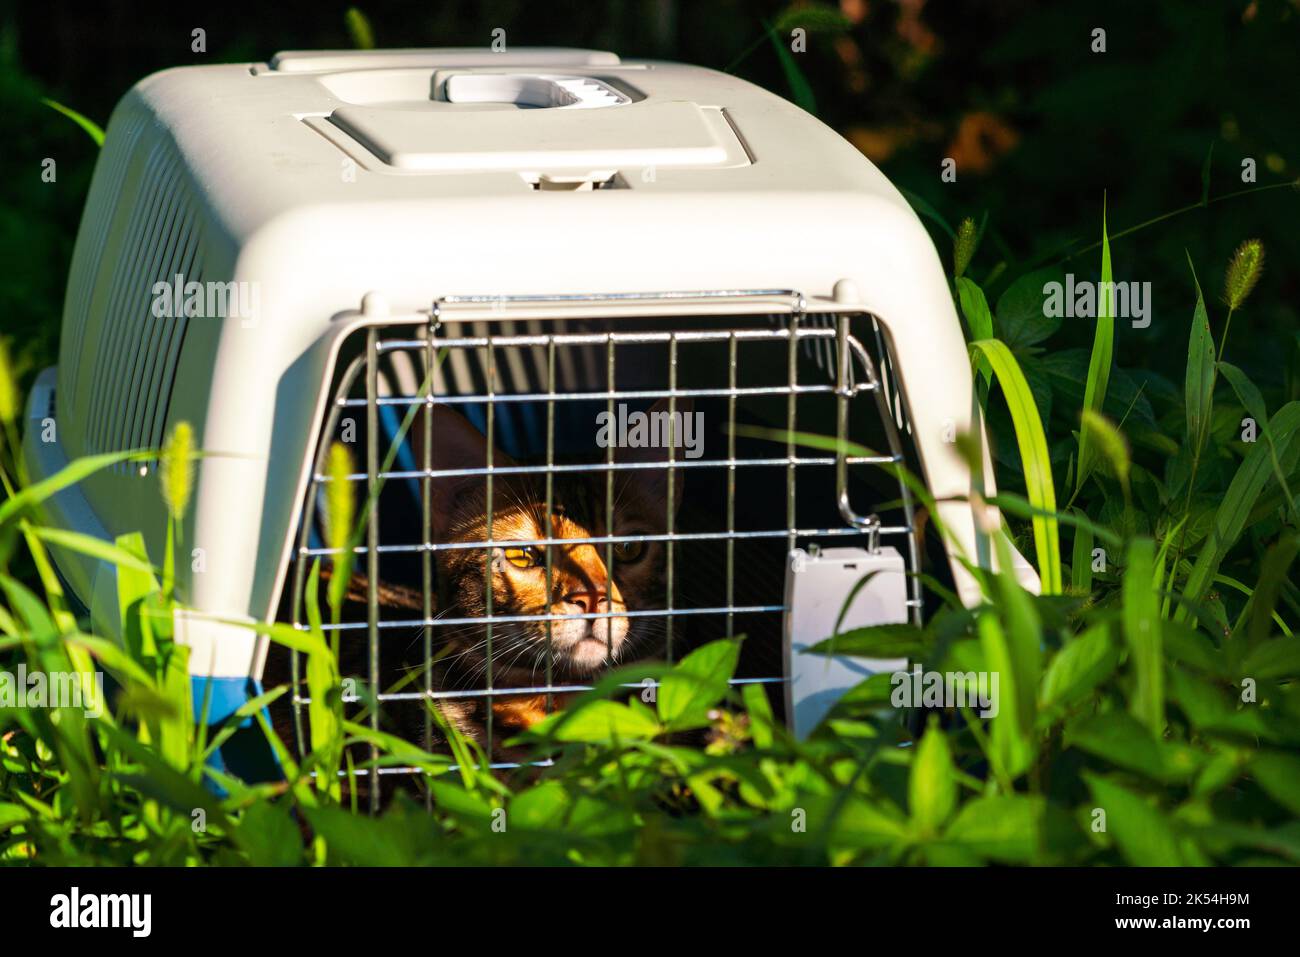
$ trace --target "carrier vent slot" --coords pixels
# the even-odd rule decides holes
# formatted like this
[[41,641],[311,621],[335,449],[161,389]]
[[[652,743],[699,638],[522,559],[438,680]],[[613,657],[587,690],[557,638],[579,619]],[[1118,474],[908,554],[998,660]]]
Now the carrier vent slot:
[[110,228],[115,221],[128,215],[126,205],[120,202],[124,179],[147,121],[146,116],[135,116],[126,121],[119,146],[114,136],[106,153],[108,161],[103,172],[103,185],[91,191],[82,232],[82,240],[75,248],[67,297],[67,318],[61,363],[64,372],[61,383],[69,408],[75,403],[91,299],[102,264]]
[[164,165],[165,152],[159,143],[150,151],[140,174],[140,186],[132,207],[131,219],[121,243],[97,339],[86,344],[95,351],[95,366],[91,381],[91,393],[87,411],[86,451],[97,454],[109,449],[109,423],[116,420],[115,406],[120,405],[120,353],[125,336],[123,330],[130,309],[129,302],[139,290],[145,269],[142,263],[160,226],[158,219],[158,206],[171,187],[168,171],[174,176],[178,170]]
[[96,358],[87,446],[92,453],[138,448],[156,448],[161,442],[177,364],[188,321],[185,314],[154,316],[154,286],[161,281],[175,286],[178,275],[183,283],[201,281],[200,235],[179,165],[169,145],[159,143],[146,161],[142,187],[116,269]]

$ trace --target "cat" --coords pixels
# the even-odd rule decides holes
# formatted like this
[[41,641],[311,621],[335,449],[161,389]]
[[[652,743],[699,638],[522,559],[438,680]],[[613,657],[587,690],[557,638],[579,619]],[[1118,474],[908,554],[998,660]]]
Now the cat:
[[[492,629],[492,688],[547,686],[548,670],[551,685],[587,684],[614,665],[664,656],[665,617],[628,615],[666,607],[665,544],[661,541],[623,541],[612,544],[613,576],[606,566],[607,544],[580,541],[605,536],[653,536],[667,531],[668,470],[658,466],[613,471],[613,528],[606,526],[607,469],[552,472],[551,527],[546,529],[546,474],[493,474],[492,541],[577,539],[574,545],[492,547],[491,617],[603,614],[608,617],[552,620],[549,635],[546,621],[494,622]],[[432,627],[432,688],[439,692],[470,691],[487,687],[487,548],[436,549],[438,591],[434,619],[486,619],[466,624]],[[539,722],[549,711],[563,707],[570,694],[531,693],[435,698],[435,706],[449,723],[486,748],[490,708],[492,759],[507,761],[521,756],[500,743]],[[430,480],[430,541],[439,545],[488,541],[487,490],[483,475],[437,477]],[[434,471],[480,469],[487,465],[488,441],[466,418],[443,404],[419,414],[432,416],[429,461]],[[418,617],[424,605],[420,592],[381,580],[377,588],[384,617]],[[653,466],[668,460],[665,448],[616,449],[615,462]],[[364,620],[367,581],[357,572],[349,582],[347,620]],[[364,674],[364,640],[352,639],[340,657],[343,674]],[[421,740],[424,715],[407,708],[397,722],[407,740]],[[412,429],[415,460],[422,463],[424,423],[417,417]],[[682,503],[685,474],[675,469],[673,493],[674,514]],[[517,463],[494,448],[493,468],[513,468]],[[423,647],[422,635],[410,643],[408,654]],[[550,591],[546,579],[547,550],[551,561]],[[676,409],[689,413],[688,402],[678,398]],[[649,411],[667,410],[664,399]]]
[[[492,616],[606,614],[603,618],[570,618],[550,622],[535,621],[493,624],[492,684],[495,688],[545,686],[548,664],[552,684],[586,683],[615,664],[662,655],[664,618],[625,613],[665,607],[665,547],[662,541],[622,541],[612,545],[613,576],[606,567],[607,547],[604,543],[492,548]],[[606,526],[606,470],[552,473],[551,529],[547,529],[544,473],[493,475],[492,541],[657,535],[666,532],[668,472],[661,467],[614,471],[612,529]],[[487,489],[482,475],[432,479],[431,540],[438,543],[487,541]],[[440,550],[436,553],[440,595],[447,603],[437,617],[482,618],[488,614],[486,548]],[[450,689],[484,687],[488,665],[486,624],[435,629],[434,640],[446,653],[436,665],[440,685]],[[483,468],[487,461],[487,439],[462,416],[444,406],[433,406],[433,470]],[[529,694],[492,698],[494,740],[529,727],[546,715],[547,695]],[[486,721],[485,699],[443,699],[440,710],[463,731],[483,743]],[[667,459],[666,449],[617,449],[615,462],[651,464]],[[685,475],[675,469],[674,509],[680,506]],[[497,449],[492,452],[493,467],[510,467],[516,464]],[[551,588],[547,593],[547,548],[551,559]],[[563,705],[564,695],[552,695],[552,705]],[[650,411],[667,409],[666,399]]]

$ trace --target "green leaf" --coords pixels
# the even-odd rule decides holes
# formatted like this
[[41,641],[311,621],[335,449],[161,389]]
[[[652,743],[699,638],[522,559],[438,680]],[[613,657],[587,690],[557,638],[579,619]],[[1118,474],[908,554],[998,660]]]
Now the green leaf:
[[[969,331],[969,339],[973,341],[990,339],[994,337],[992,316],[983,291],[974,281],[963,277],[956,280],[959,303]],[[986,360],[981,357],[977,360],[977,371],[986,388],[991,381],[992,371]]]
[[[1075,526],[1075,532],[1072,546],[1071,583],[1072,590],[1078,594],[1090,594],[1092,590],[1093,575],[1092,568],[1093,559],[1092,554],[1095,543],[1095,538],[1091,528],[1083,523]],[[1086,518],[1079,508],[1071,508],[1070,514]]]
[[[1098,412],[1103,411],[1113,363],[1114,322],[1112,297],[1103,293],[1098,296],[1098,316],[1086,382],[1083,409]],[[1085,431],[1080,431],[1079,456],[1075,485],[1076,491],[1080,489],[1093,470],[1095,463],[1095,453],[1090,435]],[[1105,210],[1103,210],[1101,290],[1114,288]]]
[[[1008,570],[999,572],[994,578],[995,599],[1006,629],[1004,633],[1014,680],[1011,686],[1003,686],[1000,701],[1009,693],[1015,696],[1015,712],[1021,733],[1027,738],[1033,733],[1035,721],[1036,692],[1041,679],[1042,657],[1042,623],[1039,613],[1039,603],[1050,610],[1050,603],[1059,596],[1033,596],[1021,586],[1013,573]],[[1011,568],[1010,547],[1005,535],[999,533],[994,539],[1001,568]]]
[[188,826],[192,811],[199,808],[207,812],[209,825],[228,830],[229,823],[216,797],[185,774],[168,764],[153,746],[142,743],[121,729],[102,722],[97,727],[118,754],[113,764],[120,767],[127,761],[141,767],[143,774],[118,773],[116,779],[157,800],[180,815]]
[[871,675],[845,692],[840,701],[842,706],[873,710],[890,705],[895,687],[893,674],[879,672]]
[[[1118,366],[1112,366],[1104,403],[1100,411],[1115,421],[1124,420],[1127,426],[1137,423],[1146,426],[1146,432],[1156,428],[1153,406],[1148,392],[1158,383],[1145,371],[1140,382],[1133,374]],[[1090,355],[1087,349],[1053,348],[1037,358],[1055,393],[1068,402],[1083,407],[1086,392]],[[1160,435],[1161,444],[1176,450],[1179,446],[1171,437]]]
[[[1201,602],[1223,559],[1246,527],[1254,506],[1264,491],[1272,474],[1268,443],[1255,443],[1247,453],[1221,499],[1210,533],[1202,547],[1184,586],[1185,603],[1180,605],[1175,613],[1175,620],[1187,620],[1189,606]],[[1300,431],[1300,401],[1293,400],[1282,407],[1270,420],[1269,427],[1277,440],[1277,456],[1284,471],[1289,472],[1300,457],[1300,443],[1295,440]]]
[[251,805],[244,811],[234,836],[236,841],[248,855],[251,865],[261,867],[288,867],[304,863],[303,843],[300,830],[286,805],[260,801]]
[[1102,623],[1067,641],[1051,660],[1042,681],[1039,694],[1040,708],[1044,710],[1073,703],[1092,691],[1113,673],[1119,662],[1119,651],[1111,640],[1108,627]]
[[1294,814],[1300,815],[1300,757],[1290,754],[1275,752],[1260,752],[1251,759],[1250,769],[1261,788],[1275,800]]
[[1162,735],[1164,727],[1164,664],[1159,595],[1155,588],[1155,546],[1151,538],[1135,538],[1129,547],[1122,589],[1124,632],[1135,674],[1136,691],[1129,710],[1156,736]]
[[438,809],[453,816],[461,823],[485,823],[491,819],[495,806],[489,798],[478,792],[469,790],[460,784],[435,778],[429,781],[429,786]]
[[266,636],[276,643],[297,652],[308,655],[315,653],[329,653],[329,648],[318,633],[302,630],[292,625],[281,623],[265,623],[215,618],[211,620],[224,624],[246,627]]
[[977,625],[988,669],[998,676],[997,715],[992,720],[991,744],[993,761],[1000,778],[1013,779],[1029,767],[1034,753],[1034,743],[1024,728],[1026,721],[1033,722],[1033,713],[1026,716],[1019,702],[1018,676],[1011,647],[997,615],[986,613],[979,617]]
[[306,655],[306,680],[309,697],[308,714],[312,752],[319,757],[316,788],[337,798],[342,791],[337,773],[341,765],[343,748],[342,705],[342,684],[338,661],[326,641],[322,627],[319,585],[321,563],[318,558],[311,566],[306,587],[306,612],[314,641],[312,650]]
[[708,724],[708,713],[725,695],[739,659],[739,642],[730,638],[709,643],[689,653],[662,679],[657,696],[657,708],[660,720],[674,731]]
[[1166,658],[1185,664],[1216,677],[1228,677],[1227,659],[1203,633],[1184,623],[1164,621],[1162,625],[1162,641]]
[[1058,331],[1063,317],[1047,315],[1044,288],[1048,283],[1061,281],[1060,267],[1050,267],[1023,275],[1010,285],[999,298],[995,309],[998,337],[1014,351],[1018,352],[1045,340]]
[[937,224],[950,239],[955,238],[955,232],[943,216],[928,202],[918,194],[903,187],[899,187],[899,191],[917,214],[929,219]]
[[1140,774],[1161,782],[1187,781],[1202,765],[1201,755],[1189,747],[1159,740],[1131,716],[1122,712],[1109,712],[1085,717],[1070,723],[1066,729],[1065,742],[1117,767]]
[[923,833],[936,833],[952,813],[957,799],[957,787],[951,753],[944,733],[933,718],[914,755],[909,780],[909,806],[914,824]]
[[760,749],[770,748],[773,744],[776,722],[766,690],[762,684],[747,684],[742,686],[741,692],[746,711],[750,719],[751,734],[755,746]]
[[[1108,527],[1092,521],[1077,506],[1064,513],[1059,512],[1049,513],[1061,523],[1071,527],[1086,529],[1090,535],[1108,544],[1116,546],[1122,545],[1124,539]],[[1013,493],[1000,491],[998,495],[987,498],[988,503],[1011,515],[1029,520],[1036,515],[1045,515],[1049,514],[1030,505],[1026,499]]]
[[1217,792],[1233,783],[1242,772],[1242,759],[1237,751],[1231,749],[1217,751],[1209,757],[1198,774],[1193,786],[1193,794],[1199,797],[1207,796]]
[[155,679],[143,667],[130,657],[124,648],[109,640],[88,635],[77,634],[65,638],[70,643],[86,648],[88,652],[111,670],[120,678],[129,678],[140,685],[153,689]]
[[54,474],[23,489],[0,505],[0,525],[25,508],[40,504],[55,494],[106,467],[141,456],[140,452],[133,450],[82,457],[76,459]]
[[831,844],[854,847],[877,848],[896,844],[906,833],[905,822],[891,812],[887,805],[869,803],[856,795],[851,795],[839,802],[827,797],[798,795],[796,806],[806,809],[810,823],[826,819],[834,808],[835,817],[831,823]]
[[959,845],[983,858],[1007,864],[1031,863],[1039,856],[1042,840],[1041,835],[1045,806],[1042,798],[1020,795],[982,797],[965,804],[946,831],[945,840]]
[[1218,368],[1233,389],[1246,411],[1262,425],[1266,426],[1268,417],[1262,394],[1245,372],[1231,363],[1219,362]]
[[363,50],[375,49],[375,43],[374,32],[368,19],[362,11],[355,7],[349,7],[345,12],[345,21],[349,35],[355,48]]
[[35,639],[46,641],[53,639],[58,633],[58,629],[45,603],[27,586],[6,574],[0,573],[0,584],[13,610]]
[[1121,853],[1129,864],[1136,866],[1185,866],[1202,862],[1194,852],[1190,852],[1170,827],[1167,816],[1144,798],[1107,778],[1085,772],[1083,776],[1098,807],[1105,811],[1106,832],[1112,836]]
[[924,631],[914,625],[895,623],[851,629],[818,642],[803,652],[807,654],[828,655],[847,655],[879,658],[920,657],[931,647]]
[[399,813],[395,808],[380,818],[371,818],[355,814],[337,807],[305,807],[302,811],[316,835],[324,840],[328,846],[332,862],[360,866],[377,867],[427,864],[442,835],[438,834],[436,819],[425,814],[422,807],[417,813]]
[[957,280],[956,284],[960,306],[969,328],[972,340],[994,339],[993,319],[983,291],[978,284],[968,278],[962,277]]
[[1193,267],[1193,276],[1197,297],[1190,335],[1185,380],[1185,416],[1187,445],[1194,460],[1198,458],[1208,433],[1212,409],[1215,372],[1214,344],[1203,296]]
[[645,709],[634,709],[625,704],[603,700],[591,700],[577,705],[567,710],[549,715],[530,730],[563,742],[583,742],[611,744],[614,738],[624,741],[654,738],[662,729],[652,713]]
[[10,828],[28,821],[32,816],[29,809],[15,804],[0,803],[0,834]]
[[122,568],[127,568],[142,572],[154,573],[156,569],[151,564],[113,544],[83,533],[52,527],[34,526],[31,530],[35,536],[46,543],[73,551],[104,561]]
[[42,97],[41,102],[52,109],[70,119],[86,132],[99,147],[103,146],[105,135],[104,131],[100,126],[76,111],[50,98]]
[[825,3],[794,3],[778,15],[772,28],[775,33],[787,38],[792,30],[799,28],[806,30],[809,34],[818,33],[839,33],[848,30],[851,24],[847,17],[839,10]]
[[569,797],[561,781],[544,781],[515,795],[510,799],[508,816],[511,827],[527,830],[544,830],[561,828],[571,804]]
[[997,378],[1011,413],[1024,472],[1027,497],[1032,507],[1043,514],[1035,514],[1032,522],[1042,590],[1044,594],[1059,594],[1062,590],[1062,579],[1058,522],[1055,517],[1056,501],[1049,452],[1039,412],[1032,393],[1017,362],[1004,343],[997,340],[980,340],[971,344],[972,356],[981,355],[987,358]]
[[374,744],[384,751],[388,757],[401,764],[415,766],[434,773],[446,769],[453,763],[453,759],[446,755],[430,753],[402,737],[373,729],[347,720],[342,720],[342,728],[352,739]]
[[1185,669],[1177,668],[1170,671],[1170,687],[1171,697],[1186,716],[1192,727],[1199,732],[1212,732],[1247,738],[1275,739],[1273,734],[1256,705],[1239,707],[1216,685],[1195,676]]
[[1249,677],[1258,681],[1300,677],[1300,638],[1291,637],[1273,639],[1257,645],[1240,665],[1240,672],[1243,677]]
[[1246,410],[1255,420],[1269,448],[1270,458],[1274,473],[1289,505],[1293,516],[1296,514],[1296,506],[1278,456],[1278,449],[1268,422],[1267,410],[1261,393],[1245,373],[1237,367],[1227,362],[1218,362],[1218,369],[1231,386]]

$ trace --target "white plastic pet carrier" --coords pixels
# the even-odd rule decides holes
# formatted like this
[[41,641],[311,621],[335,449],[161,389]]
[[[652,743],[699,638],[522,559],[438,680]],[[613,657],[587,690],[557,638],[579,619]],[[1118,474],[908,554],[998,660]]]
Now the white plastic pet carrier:
[[[437,656],[443,628],[480,629],[504,643],[533,623],[610,618],[613,604],[522,616],[439,607],[439,563],[454,549],[500,554],[501,541],[439,541],[436,483],[449,474],[553,482],[576,475],[606,486],[640,467],[670,474],[663,527],[587,538],[619,580],[615,546],[656,547],[656,605],[617,613],[658,622],[659,652],[674,658],[708,637],[746,633],[740,681],[764,682],[801,735],[849,684],[892,663],[800,655],[800,649],[829,636],[854,585],[874,569],[842,626],[922,619],[925,601],[917,571],[947,579],[967,603],[978,597],[972,576],[922,532],[917,506],[890,466],[909,467],[940,501],[995,491],[989,465],[976,485],[951,441],[970,427],[972,375],[944,271],[928,235],[901,195],[851,145],[807,113],[755,86],[713,70],[561,48],[492,53],[454,49],[280,54],[267,64],[184,67],[145,78],[114,111],[78,236],[67,293],[59,365],[40,375],[28,416],[58,420],[56,444],[29,427],[28,455],[37,478],[89,453],[159,446],[177,421],[191,421],[205,454],[182,538],[202,554],[201,573],[182,561],[178,589],[192,610],[177,624],[196,679],[213,695],[211,719],[227,716],[264,674],[267,641],[220,619],[304,621],[304,577],[315,558],[331,559],[320,526],[327,449],[336,439],[350,448],[358,497],[382,486],[354,560],[368,591],[362,616],[338,623],[343,641],[364,648],[362,677],[389,711],[431,700],[566,694],[588,684],[537,666],[528,682],[502,686],[490,663],[476,683],[437,689],[426,677],[391,691],[384,674],[396,656]],[[167,521],[152,464],[102,471],[52,501],[53,522],[107,539],[138,530],[159,559]],[[637,458],[597,443],[597,415],[624,416],[658,407],[703,423],[695,442]],[[61,550],[57,565],[104,633],[119,629],[114,566]],[[495,451],[480,468],[437,468],[444,437],[435,409],[462,415]],[[970,505],[950,500],[938,508],[967,553],[982,561]],[[412,405],[429,412],[396,447],[392,439]],[[576,545],[544,536],[507,545],[553,552]],[[856,450],[802,440],[805,432],[853,440]],[[384,582],[408,597],[397,611],[376,595]]]

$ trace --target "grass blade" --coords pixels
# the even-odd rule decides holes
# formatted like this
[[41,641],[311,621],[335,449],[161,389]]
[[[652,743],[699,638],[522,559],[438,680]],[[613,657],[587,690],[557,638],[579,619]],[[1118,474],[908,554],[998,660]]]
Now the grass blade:
[[113,464],[149,455],[147,451],[131,450],[82,457],[75,460],[54,474],[23,489],[0,505],[0,525],[16,513],[29,506],[38,505],[58,492]]
[[984,293],[978,284],[968,278],[962,277],[957,279],[956,283],[961,310],[967,321],[972,340],[990,339],[994,338],[993,322],[991,312]]
[[1123,628],[1136,675],[1136,692],[1129,709],[1158,739],[1164,731],[1164,673],[1159,596],[1155,588],[1155,544],[1151,539],[1143,537],[1134,540],[1129,547],[1122,589],[1123,599]]
[[373,29],[366,15],[359,9],[355,7],[349,7],[345,13],[345,23],[351,40],[355,49],[368,50],[375,49],[375,39]]
[[931,204],[918,194],[900,186],[899,191],[918,215],[929,219],[938,225],[950,239],[954,239],[956,234],[951,226],[938,210]]
[[768,36],[777,55],[794,103],[812,115],[816,116],[816,101],[811,86],[791,51],[787,48],[784,38],[775,29],[768,27]]
[[50,98],[42,97],[41,102],[52,109],[70,119],[86,132],[95,142],[97,146],[102,147],[104,142],[105,136],[104,130],[96,123],[74,110]]
[[1072,546],[1071,583],[1072,590],[1079,594],[1090,594],[1092,589],[1092,555],[1095,539],[1090,528],[1081,525],[1076,527]]
[[[1011,413],[1025,478],[1027,499],[1035,509],[1045,513],[1056,513],[1056,501],[1048,448],[1040,416],[1031,390],[1018,364],[1005,344],[997,340],[980,340],[970,345],[973,357],[985,357],[997,378]],[[1059,526],[1054,514],[1035,514],[1032,520],[1039,574],[1044,594],[1059,594],[1063,588],[1060,556]]]
[[150,563],[113,544],[83,533],[52,527],[32,526],[31,533],[37,538],[46,543],[95,558],[117,566],[150,573],[157,571]]
[[1269,549],[1262,562],[1260,576],[1251,600],[1248,640],[1252,648],[1267,639],[1282,585],[1300,549],[1300,536],[1290,534],[1282,537]]
[[909,776],[909,806],[914,824],[923,833],[936,833],[948,819],[957,804],[957,785],[952,758],[947,739],[933,718],[916,751]]
[[[1247,525],[1254,505],[1266,487],[1272,474],[1269,449],[1266,443],[1255,443],[1239,467],[1220,503],[1210,534],[1203,545],[1184,588],[1184,600],[1175,615],[1175,620],[1185,620],[1190,606],[1202,600],[1222,561]],[[1300,454],[1300,442],[1296,441],[1300,431],[1300,399],[1285,404],[1267,424],[1278,439],[1277,455],[1284,471],[1293,467]]]
[[1189,342],[1185,382],[1186,441],[1193,461],[1197,462],[1209,429],[1215,374],[1214,345],[1203,295],[1189,258],[1196,290],[1196,303]]
[[[1099,413],[1104,406],[1113,359],[1114,333],[1114,308],[1113,295],[1109,292],[1113,287],[1112,269],[1105,210],[1103,210],[1101,292],[1098,297],[1098,316],[1086,383],[1083,410]],[[1092,438],[1086,430],[1081,430],[1080,435],[1078,470],[1076,474],[1075,489],[1077,493],[1089,476],[1094,465],[1095,451]]]
[[[976,623],[980,644],[989,671],[999,676],[998,713],[993,719],[990,740],[990,757],[995,774],[1003,790],[1009,792],[1014,779],[1028,768],[1033,758],[1033,739],[1023,730],[1026,725],[1032,726],[1034,715],[1025,716],[1021,714],[1019,676],[1011,647],[1001,623],[996,615],[990,612],[981,615]],[[1030,691],[1036,694],[1036,684]]]
[[1295,502],[1278,458],[1276,446],[1268,421],[1267,411],[1261,394],[1258,389],[1244,372],[1236,366],[1221,360],[1218,364],[1218,369],[1231,386],[1249,415],[1254,418],[1269,447],[1271,463],[1276,477],[1286,499],[1293,518],[1297,515]]

